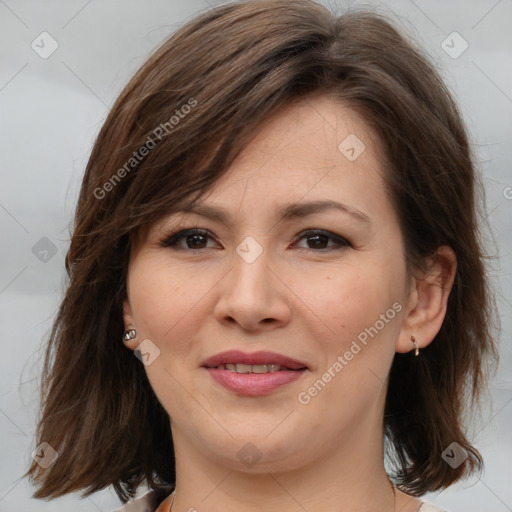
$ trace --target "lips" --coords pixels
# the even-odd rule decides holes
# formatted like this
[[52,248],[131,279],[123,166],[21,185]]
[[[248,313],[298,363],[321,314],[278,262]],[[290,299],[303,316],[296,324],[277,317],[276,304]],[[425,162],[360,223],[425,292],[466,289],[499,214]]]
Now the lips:
[[236,350],[230,350],[215,355],[208,358],[201,363],[201,367],[212,368],[216,368],[220,365],[231,364],[256,365],[276,365],[281,366],[283,370],[293,370],[308,369],[308,365],[301,361],[289,357],[282,354],[266,351],[260,351],[252,353],[247,353]]

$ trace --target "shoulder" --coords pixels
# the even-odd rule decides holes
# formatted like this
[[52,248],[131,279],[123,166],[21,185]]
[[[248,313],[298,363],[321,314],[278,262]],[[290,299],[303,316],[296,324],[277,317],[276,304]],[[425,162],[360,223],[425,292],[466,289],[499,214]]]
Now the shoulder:
[[423,501],[422,504],[419,509],[418,512],[448,512],[444,509],[440,508],[433,504],[432,503]]
[[141,497],[127,503],[121,507],[112,512],[155,512],[158,505],[156,499],[156,495],[154,491],[150,491]]

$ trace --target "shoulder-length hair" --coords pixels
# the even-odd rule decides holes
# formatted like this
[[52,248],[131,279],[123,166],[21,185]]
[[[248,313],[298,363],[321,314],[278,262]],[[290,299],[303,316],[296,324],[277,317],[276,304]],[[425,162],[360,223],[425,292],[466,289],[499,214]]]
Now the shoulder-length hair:
[[[34,462],[26,473],[39,485],[35,498],[52,498],[82,489],[84,497],[111,484],[122,501],[133,498],[140,484],[146,483],[162,497],[175,485],[174,453],[168,415],[154,395],[142,365],[122,343],[124,327],[122,309],[130,250],[135,234],[162,216],[191,204],[223,175],[260,126],[275,110],[313,94],[328,94],[358,112],[377,133],[385,149],[386,187],[400,220],[409,272],[422,270],[440,245],[449,245],[457,256],[457,269],[444,323],[433,341],[418,358],[396,353],[390,372],[383,427],[396,482],[403,491],[417,496],[446,487],[482,467],[482,458],[466,437],[463,420],[467,408],[476,404],[497,354],[492,328],[494,295],[488,281],[479,222],[483,203],[483,188],[475,168],[463,121],[449,92],[432,64],[381,15],[357,10],[338,15],[309,0],[261,0],[232,3],[212,9],[194,18],[163,43],[132,78],[115,103],[97,137],[83,178],[66,265],[69,283],[49,338],[42,377],[40,418],[36,443],[48,442],[60,455],[46,470]],[[470,454],[465,462],[454,469],[442,459],[442,452],[455,441]]]

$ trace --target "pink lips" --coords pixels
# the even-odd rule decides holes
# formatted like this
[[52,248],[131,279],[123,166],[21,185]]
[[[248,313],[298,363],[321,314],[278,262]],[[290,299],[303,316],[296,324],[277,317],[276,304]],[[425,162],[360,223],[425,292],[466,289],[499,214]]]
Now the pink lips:
[[[261,351],[253,353],[245,353],[240,351],[232,350],[217,354],[203,361],[202,366],[205,367],[214,380],[228,390],[247,396],[254,396],[265,395],[288,383],[295,381],[308,369],[305,363],[280,354],[266,351]],[[230,364],[258,365],[273,364],[287,368],[276,372],[262,373],[238,373],[224,369],[216,369],[217,365]]]
[[234,363],[252,365],[275,364],[286,367],[292,370],[307,368],[307,364],[298,360],[277,353],[266,351],[260,351],[252,353],[247,353],[236,350],[230,350],[215,355],[205,360],[201,364],[201,366],[213,368],[223,364]]

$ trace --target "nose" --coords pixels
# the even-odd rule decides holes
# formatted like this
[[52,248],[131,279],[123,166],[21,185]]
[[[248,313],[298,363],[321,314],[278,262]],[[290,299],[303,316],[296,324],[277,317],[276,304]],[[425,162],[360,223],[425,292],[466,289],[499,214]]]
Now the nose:
[[219,295],[214,311],[214,315],[219,322],[229,326],[237,324],[244,329],[249,331],[270,330],[284,326],[290,321],[291,315],[290,303],[292,296],[275,267],[267,256],[268,251],[264,250],[257,259],[251,262],[247,261],[236,252],[233,256],[233,262],[231,270],[219,283]]

